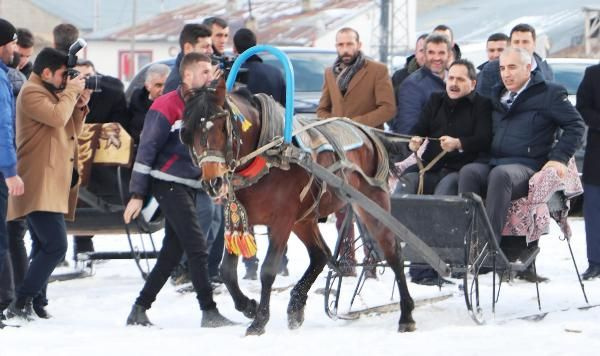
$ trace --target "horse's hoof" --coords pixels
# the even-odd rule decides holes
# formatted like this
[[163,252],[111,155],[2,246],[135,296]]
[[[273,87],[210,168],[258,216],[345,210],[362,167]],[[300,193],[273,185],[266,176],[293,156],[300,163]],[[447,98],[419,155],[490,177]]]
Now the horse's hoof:
[[398,328],[398,332],[402,333],[405,332],[412,332],[416,330],[416,323],[414,322],[411,322],[407,323],[400,323]]
[[265,327],[255,326],[253,322],[247,329],[246,332],[246,336],[259,336],[265,333]]
[[246,306],[242,312],[244,316],[250,319],[254,319],[255,318],[257,314],[258,306],[257,302],[253,299],[249,299],[246,305]]
[[304,310],[302,309],[297,311],[288,313],[288,328],[291,330],[297,329],[303,324],[304,318]]

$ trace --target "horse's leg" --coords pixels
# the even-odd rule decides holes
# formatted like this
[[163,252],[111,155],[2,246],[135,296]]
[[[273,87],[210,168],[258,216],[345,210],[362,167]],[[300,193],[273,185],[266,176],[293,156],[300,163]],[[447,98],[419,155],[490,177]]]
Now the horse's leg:
[[332,254],[322,238],[317,223],[313,220],[306,220],[295,225],[293,231],[300,239],[306,247],[310,258],[310,263],[307,269],[290,293],[291,297],[289,303],[287,311],[288,315],[288,328],[295,329],[301,326],[304,320],[304,310],[308,292],[318,276],[322,271],[327,262],[327,258]]
[[256,315],[253,321],[246,331],[246,335],[260,335],[264,333],[266,325],[270,316],[270,297],[273,283],[277,274],[285,248],[291,232],[291,227],[292,223],[289,223],[286,229],[280,227],[285,224],[278,224],[281,226],[272,226],[269,244],[265,259],[261,266],[260,276],[261,282],[261,296]]
[[256,315],[257,303],[254,299],[249,299],[241,290],[239,286],[237,272],[237,268],[239,257],[226,251],[223,258],[220,269],[220,274],[234,302],[236,310],[240,311],[248,318],[253,319]]
[[[368,230],[377,241],[385,256],[387,262],[395,274],[396,280],[399,286],[401,315],[399,322],[398,332],[409,332],[416,330],[416,324],[412,317],[412,311],[414,308],[414,302],[409,292],[404,271],[404,264],[401,252],[400,242],[390,230],[366,211],[356,204],[353,205],[354,209],[365,224]],[[387,194],[375,188],[370,188],[366,195],[376,202],[389,212],[390,204]]]

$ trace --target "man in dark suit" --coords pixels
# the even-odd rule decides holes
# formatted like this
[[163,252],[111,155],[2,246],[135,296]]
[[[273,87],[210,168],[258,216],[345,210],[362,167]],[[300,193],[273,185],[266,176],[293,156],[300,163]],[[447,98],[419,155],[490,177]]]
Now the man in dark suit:
[[586,234],[587,254],[589,265],[588,269],[583,273],[582,277],[587,280],[600,276],[600,168],[598,164],[598,158],[600,154],[600,64],[587,67],[583,79],[577,91],[577,108],[588,126],[587,143],[584,159],[583,173],[584,193],[584,210]]
[[[492,116],[493,138],[491,142],[489,163],[472,163],[462,168],[459,175],[459,193],[472,192],[485,197],[487,214],[496,238],[500,242],[502,229],[506,222],[506,216],[512,200],[527,196],[529,187],[528,182],[535,172],[547,167],[555,169],[562,178],[567,170],[566,164],[581,144],[584,131],[584,121],[568,100],[566,89],[559,85],[543,79],[541,72],[531,71],[531,57],[527,50],[510,46],[502,53],[499,64],[503,84],[495,86],[491,97],[493,108]],[[530,270],[523,273],[522,278],[530,281],[541,280]],[[563,132],[555,143],[560,128]]]

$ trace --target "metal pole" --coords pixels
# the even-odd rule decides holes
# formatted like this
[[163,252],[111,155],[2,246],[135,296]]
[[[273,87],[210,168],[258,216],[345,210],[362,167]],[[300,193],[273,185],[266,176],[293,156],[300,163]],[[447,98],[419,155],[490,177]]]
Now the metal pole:
[[389,23],[390,17],[390,0],[381,0],[380,19],[380,42],[379,46],[380,62],[386,64],[388,63],[389,45],[390,27]]
[[135,70],[135,52],[136,22],[137,4],[137,0],[132,0],[132,27],[130,47],[130,61],[129,65],[130,75],[129,81],[133,78]]

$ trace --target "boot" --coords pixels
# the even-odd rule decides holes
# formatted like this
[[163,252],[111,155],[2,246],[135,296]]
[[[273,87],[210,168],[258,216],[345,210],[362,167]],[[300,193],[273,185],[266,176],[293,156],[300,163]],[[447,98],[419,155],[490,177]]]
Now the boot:
[[52,315],[46,310],[45,306],[41,305],[33,305],[33,309],[35,313],[39,318],[44,319],[48,319],[52,318]]
[[7,318],[11,318],[16,317],[20,318],[26,321],[34,321],[34,316],[33,318],[34,313],[32,303],[32,297],[19,297],[9,305],[6,314]]
[[226,318],[220,314],[217,308],[213,308],[215,309],[204,310],[202,314],[201,327],[206,328],[215,328],[219,327],[235,325],[235,323]]
[[133,325],[149,326],[153,326],[146,314],[147,309],[139,305],[134,304],[130,313],[127,319],[126,325],[130,326]]
[[246,269],[246,273],[243,278],[243,279],[248,280],[257,280],[257,269],[255,268],[248,268]]

